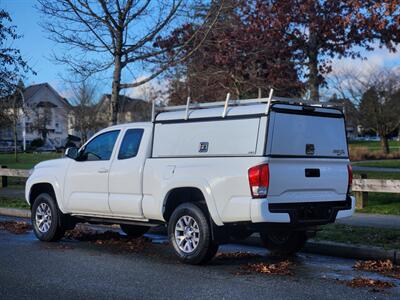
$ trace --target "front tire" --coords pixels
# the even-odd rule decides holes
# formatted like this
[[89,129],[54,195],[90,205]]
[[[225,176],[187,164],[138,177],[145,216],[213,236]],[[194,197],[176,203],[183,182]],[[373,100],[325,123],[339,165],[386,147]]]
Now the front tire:
[[144,235],[150,228],[145,226],[139,226],[123,224],[120,224],[120,227],[122,231],[130,237],[134,238],[138,238]]
[[291,255],[301,250],[301,249],[307,241],[307,237],[306,232],[302,231],[265,231],[260,233],[260,237],[262,242],[265,247],[273,253],[279,255]]
[[35,198],[32,208],[31,213],[31,220],[33,227],[34,233],[39,240],[47,242],[51,242],[60,240],[64,236],[65,230],[62,225],[62,214],[59,210],[57,206],[56,201],[53,196],[47,193],[42,193]]
[[180,260],[185,263],[192,264],[204,264],[214,257],[218,250],[218,245],[212,241],[211,230],[208,219],[202,209],[192,203],[183,203],[176,208],[169,219],[168,228],[168,233],[170,241],[174,248],[175,252]]

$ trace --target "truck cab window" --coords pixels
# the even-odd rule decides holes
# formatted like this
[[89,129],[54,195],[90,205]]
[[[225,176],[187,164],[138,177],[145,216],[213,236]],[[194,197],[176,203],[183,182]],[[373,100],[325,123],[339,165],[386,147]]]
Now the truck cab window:
[[109,160],[112,154],[113,148],[119,133],[119,129],[118,131],[110,131],[102,134],[96,137],[87,144],[79,155],[78,160],[81,161]]
[[118,159],[126,159],[134,157],[137,155],[144,130],[142,129],[128,129],[126,132],[122,142],[121,145],[118,156]]

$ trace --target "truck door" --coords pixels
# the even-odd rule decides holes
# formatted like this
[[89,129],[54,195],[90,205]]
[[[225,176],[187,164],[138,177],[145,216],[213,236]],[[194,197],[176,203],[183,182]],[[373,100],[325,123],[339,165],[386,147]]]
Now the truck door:
[[75,213],[98,214],[109,214],[110,210],[108,204],[108,183],[109,171],[114,147],[120,130],[113,130],[97,135],[92,139],[80,150],[79,157],[75,160],[71,162],[66,175],[64,194],[66,200],[67,198],[68,211]]
[[143,194],[142,181],[143,170],[148,148],[147,145],[143,145],[143,141],[151,140],[146,135],[149,133],[142,128],[127,128],[123,134],[122,141],[118,150],[118,154],[115,156],[111,166],[109,177],[109,206],[113,215],[115,216],[135,218],[143,218],[142,203]]

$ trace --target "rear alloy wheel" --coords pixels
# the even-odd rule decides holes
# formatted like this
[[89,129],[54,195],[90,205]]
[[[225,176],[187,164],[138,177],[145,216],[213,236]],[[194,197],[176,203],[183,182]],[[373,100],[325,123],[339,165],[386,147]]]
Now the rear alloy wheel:
[[264,246],[274,254],[283,255],[291,255],[301,250],[307,240],[307,236],[305,231],[265,231],[260,233],[260,237],[262,242]]
[[199,207],[192,203],[184,203],[177,207],[170,218],[168,225],[168,232],[170,241],[173,246],[176,253],[181,261],[191,264],[202,264],[207,262],[212,259],[218,250],[218,245],[213,242],[211,236],[211,229],[208,221],[203,211]]
[[134,238],[138,238],[142,236],[146,233],[147,233],[150,228],[151,227],[144,226],[130,225],[124,224],[120,224],[120,227],[122,231],[130,237]]
[[34,232],[36,236],[39,240],[49,242],[53,241],[57,241],[62,238],[65,232],[62,222],[62,214],[59,210],[57,206],[54,198],[50,195],[46,193],[43,193],[37,196],[32,207],[31,215],[31,219],[33,227]]

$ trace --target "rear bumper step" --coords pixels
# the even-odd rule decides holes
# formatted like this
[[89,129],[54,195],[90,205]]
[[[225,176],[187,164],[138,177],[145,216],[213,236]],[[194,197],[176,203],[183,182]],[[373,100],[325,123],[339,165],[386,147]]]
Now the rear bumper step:
[[347,196],[347,200],[339,201],[304,202],[302,203],[269,203],[268,199],[252,199],[251,215],[252,223],[255,224],[262,224],[288,225],[294,227],[305,227],[321,225],[332,223],[337,219],[353,216],[355,205],[355,198],[351,196]]
[[294,224],[305,225],[321,225],[331,223],[333,223],[335,220],[339,211],[344,210],[350,210],[352,207],[352,200],[349,195],[345,201],[320,202],[298,203],[269,203],[269,211],[272,213],[285,213],[289,214],[290,218],[290,223]]

